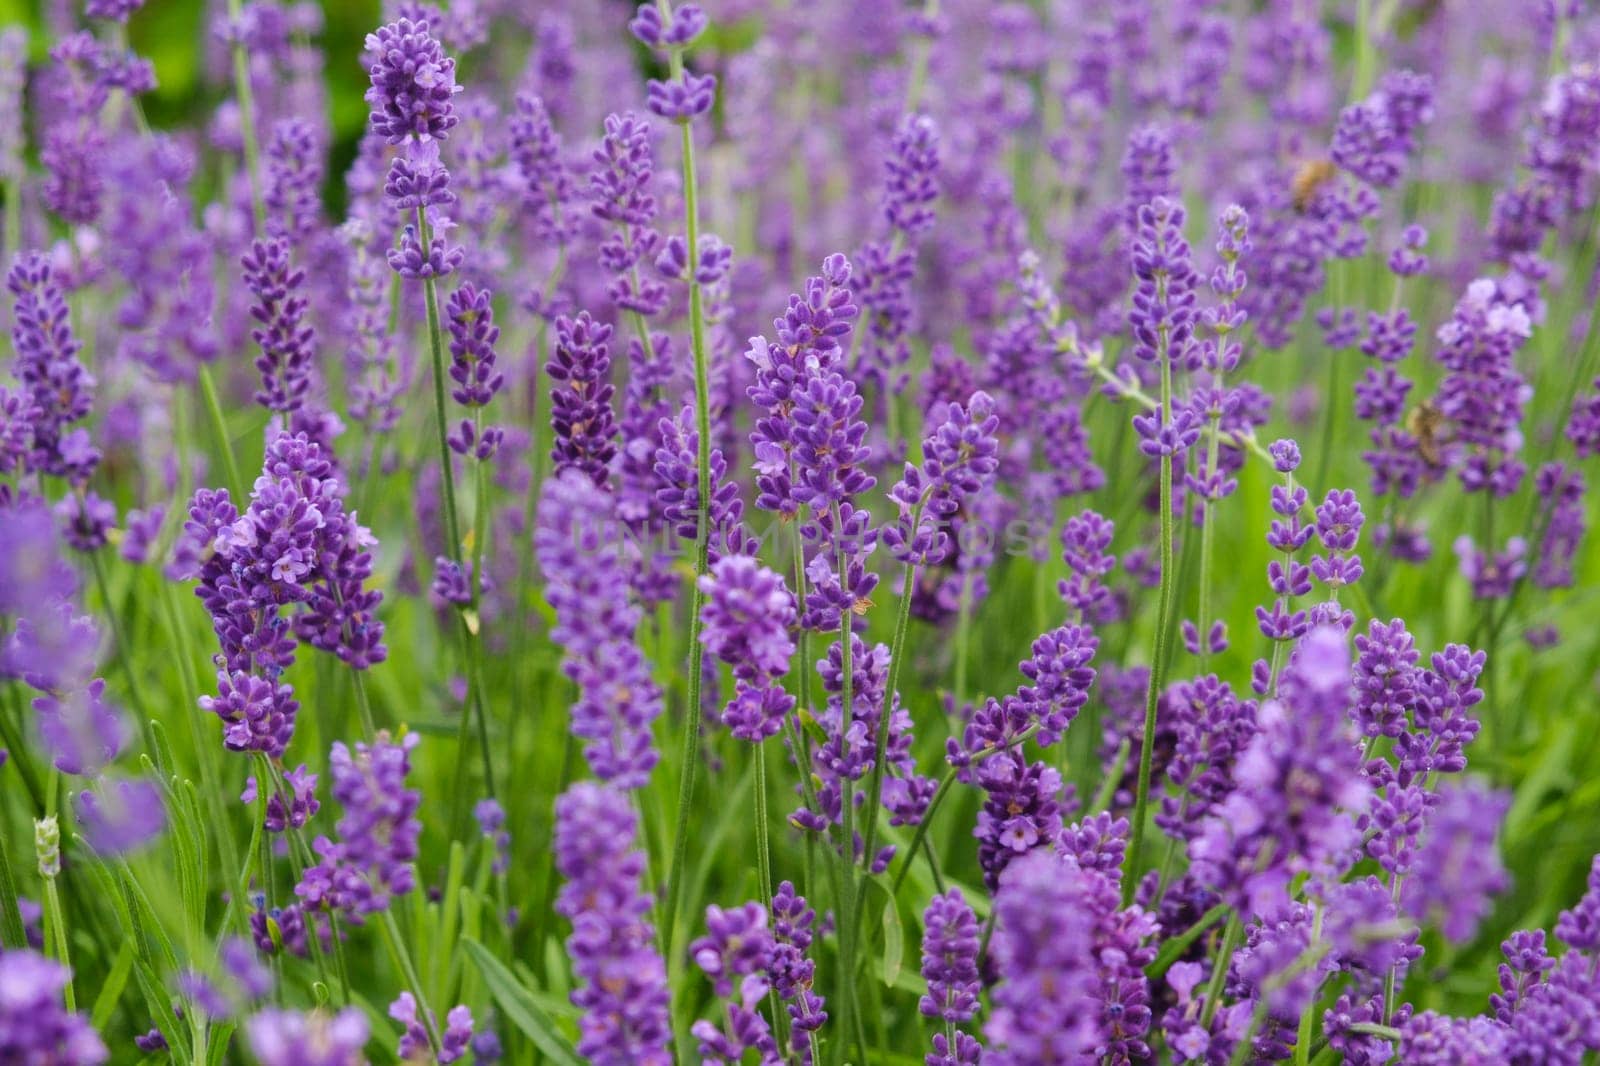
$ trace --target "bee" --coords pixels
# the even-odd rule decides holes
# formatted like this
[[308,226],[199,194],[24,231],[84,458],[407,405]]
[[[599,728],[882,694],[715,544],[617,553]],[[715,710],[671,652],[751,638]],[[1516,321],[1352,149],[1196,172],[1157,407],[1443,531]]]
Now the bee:
[[1326,159],[1312,159],[1304,162],[1299,166],[1290,183],[1292,205],[1297,213],[1304,213],[1320,190],[1335,178],[1337,169],[1334,163]]
[[1434,467],[1444,466],[1444,448],[1454,440],[1454,427],[1432,402],[1426,401],[1410,409],[1406,417],[1405,429],[1415,440],[1418,453],[1425,462]]

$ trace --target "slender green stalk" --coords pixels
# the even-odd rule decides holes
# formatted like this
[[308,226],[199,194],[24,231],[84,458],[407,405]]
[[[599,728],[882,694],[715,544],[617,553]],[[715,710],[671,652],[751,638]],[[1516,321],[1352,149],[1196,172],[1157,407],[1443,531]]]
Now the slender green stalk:
[[[258,231],[265,232],[266,217],[259,154],[259,141],[256,129],[252,87],[250,83],[248,58],[242,34],[235,33],[232,48],[232,68],[239,113],[240,129],[256,227]],[[231,24],[237,28],[242,18],[243,0],[228,0],[228,11]]]
[[954,672],[953,689],[958,706],[966,698],[971,639],[972,606],[969,591],[969,579],[963,574],[959,597],[954,648]]
[[[1173,455],[1162,456],[1159,475],[1160,581],[1154,652],[1150,666],[1135,803],[1131,819],[1131,833],[1123,874],[1123,901],[1125,906],[1131,904],[1137,886],[1151,784],[1153,751],[1159,698],[1164,688],[1175,589],[1172,504],[1173,486]],[[1167,328],[1164,324],[1159,331],[1157,358],[1160,368],[1160,409],[1164,425],[1172,416],[1172,373]],[[1165,281],[1157,282],[1164,289]]]
[[[912,594],[916,572],[916,564],[908,563],[905,569],[895,629],[892,639],[886,686],[877,731],[874,761],[870,775],[864,828],[863,870],[870,871],[876,842],[890,725],[896,695],[899,672],[909,623]],[[920,520],[921,505],[913,510],[910,528],[915,531]]]
[[[461,535],[457,507],[452,455],[448,440],[445,382],[446,373],[443,336],[435,278],[423,278],[427,326],[432,364],[435,421],[440,458],[446,541],[446,555],[452,562],[461,563]],[[422,255],[425,259],[430,251],[431,235],[423,208],[419,207],[416,214]]]
[[148,747],[154,748],[150,734],[150,713],[133,667],[131,652],[110,595],[100,551],[96,550],[88,553],[97,588],[102,601],[114,644],[116,657],[129,691],[129,695],[139,720],[139,728]]
[[[855,955],[857,928],[855,881],[853,873],[854,825],[854,781],[847,775],[841,775],[841,826],[840,841],[842,873],[838,903],[839,917],[838,931],[839,957],[836,998],[839,1008],[841,1034],[850,1033],[856,1012],[856,988]],[[842,614],[840,630],[841,652],[841,713],[846,729],[853,718],[853,636],[851,629],[852,614],[846,609]],[[840,1059],[844,1052],[845,1038],[834,1044],[835,1060]]]
[[20,250],[22,231],[20,184],[16,179],[7,178],[0,186],[0,194],[5,197],[4,220],[4,230],[0,237],[0,246],[7,261],[12,260]]
[[[766,749],[764,741],[753,744],[756,836],[758,880],[763,906],[769,906],[774,894],[774,883],[770,850],[770,829],[767,796]],[[788,1024],[787,1014],[782,1009],[775,989],[769,987],[768,999],[772,1016],[780,1029],[779,1038],[786,1047]]]
[[220,448],[231,492],[242,493],[249,484],[242,476],[209,364],[201,361],[197,368],[197,378],[204,403]]
[[[1215,501],[1208,494],[1202,498],[1201,551],[1196,624],[1199,632],[1200,664],[1203,673],[1209,669],[1211,654],[1210,629],[1213,623],[1211,595],[1211,584],[1215,534]],[[1206,472],[1208,476],[1216,474],[1219,455],[1220,435],[1219,430],[1220,410],[1210,414]],[[1219,373],[1216,388],[1221,389]]]
[[224,801],[216,750],[199,729],[198,686],[192,673],[192,650],[177,607],[173,601],[174,585],[163,577],[159,577],[160,599],[172,640],[176,646],[180,680],[183,690],[185,705],[181,713],[187,725],[196,754],[201,782],[213,819],[212,832],[218,837],[223,870],[238,869],[239,859]]
[[[458,513],[451,447],[448,442],[444,345],[436,281],[432,276],[423,278],[427,327],[431,355],[436,430],[440,458],[442,503],[444,511],[447,558],[459,566],[463,563],[462,538]],[[492,760],[488,739],[484,698],[477,663],[478,653],[476,628],[463,617],[461,623],[463,655],[468,676],[468,699],[463,711],[457,758],[458,771],[455,804],[457,826],[463,824],[470,791],[464,787],[463,767],[470,719],[476,714],[478,721],[479,746],[485,773],[485,789],[493,795]],[[421,206],[415,209],[421,253],[426,258],[429,253],[432,237],[425,211]],[[475,574],[468,582],[474,591],[479,583]]]
[[[668,876],[664,950],[670,959],[674,932],[683,902],[683,876],[690,830],[690,814],[699,757],[699,736],[702,716],[701,697],[703,650],[701,639],[703,592],[699,584],[709,565],[709,500],[711,488],[710,452],[711,436],[708,362],[702,287],[691,269],[689,273],[689,311],[694,372],[695,407],[697,434],[697,513],[694,584],[691,590],[687,700],[680,764],[680,786],[672,858]],[[699,246],[699,210],[696,165],[691,126],[687,120],[680,122],[683,190],[687,247],[692,258]],[[681,80],[685,69],[681,48],[668,53],[672,78]],[[659,10],[669,23],[672,16],[671,0],[658,0]]]
[[44,918],[46,940],[52,958],[61,963],[69,971],[63,987],[64,1002],[69,1013],[76,1010],[75,994],[71,971],[71,963],[64,914],[55,877],[46,877],[44,881],[45,893]]
[[1208,982],[1200,1021],[1202,1028],[1208,1028],[1215,1016],[1219,1006],[1223,983],[1230,961],[1242,938],[1243,926],[1236,912],[1229,916],[1222,934],[1213,963],[1212,973]]
[[381,913],[381,919],[378,924],[390,953],[401,972],[408,989],[416,1000],[419,1019],[423,1025],[435,1057],[439,1054],[441,1046],[435,1019],[416,969],[408,952],[391,908],[385,908]]
[[[893,881],[893,894],[897,894],[908,873],[911,860],[921,846],[931,863],[933,856],[932,849],[925,840],[934,816],[954,784],[958,771],[952,766],[943,776],[921,819],[918,823],[906,852],[907,857]],[[987,747],[972,755],[972,763],[976,764],[1005,749],[997,747]],[[1039,727],[1035,724],[1029,727],[1016,737],[1012,746],[1020,746],[1034,735]]]
[[[1295,1066],[1309,1066],[1312,1035],[1315,1025],[1317,1001],[1314,994],[1311,1000],[1302,1011],[1298,1027],[1294,1058]],[[1317,902],[1314,909],[1313,920],[1308,950],[1314,949],[1320,941],[1324,915],[1322,904]]]

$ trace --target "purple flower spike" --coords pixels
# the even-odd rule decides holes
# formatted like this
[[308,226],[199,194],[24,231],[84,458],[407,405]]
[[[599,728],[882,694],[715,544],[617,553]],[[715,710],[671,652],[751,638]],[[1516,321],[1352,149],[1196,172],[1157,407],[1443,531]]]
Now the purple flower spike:
[[577,1053],[599,1064],[669,1066],[672,1061],[665,965],[652,947],[654,934],[647,919],[652,903],[639,889],[646,858],[635,846],[636,818],[625,793],[608,786],[579,782],[562,795],[556,803],[555,864],[564,880],[555,909],[572,923],[573,931],[566,944],[577,983],[570,997],[581,1012]]
[[256,298],[250,313],[258,324],[251,334],[263,353],[254,362],[262,377],[262,385],[255,395],[256,402],[273,411],[287,413],[303,407],[311,385],[311,361],[316,342],[315,329],[303,322],[309,303],[299,290],[305,280],[305,271],[291,267],[288,240],[281,238],[255,241],[241,260],[245,283]]
[[454,111],[453,97],[463,89],[455,83],[455,60],[446,57],[440,44],[429,33],[429,23],[401,19],[380,28],[366,39],[371,87],[364,97],[372,107],[370,120],[374,132],[396,146],[412,139],[423,142],[445,138],[458,121]]
[[551,454],[556,472],[578,470],[602,488],[608,483],[611,463],[617,452],[617,436],[613,408],[614,387],[609,380],[611,363],[609,348],[612,326],[594,321],[587,312],[580,312],[575,320],[562,315],[555,320],[556,340],[553,352],[544,370],[557,385],[550,390],[552,424],[556,434]]
[[1075,1062],[1096,1059],[1104,1037],[1099,1020],[1094,933],[1094,875],[1045,850],[1019,860],[1001,881],[995,900],[996,925],[991,949],[1000,980],[994,991],[993,1015],[984,1030],[993,1045],[983,1056],[984,1062],[1012,1066],[1051,1061]]
[[584,753],[597,777],[623,788],[642,787],[659,758],[649,729],[662,710],[662,698],[633,636],[641,615],[638,607],[629,601],[628,571],[619,555],[624,543],[624,528],[615,515],[615,500],[586,477],[572,470],[545,482],[535,529],[535,554],[547,580],[546,595],[558,618],[551,637],[566,650],[563,670],[580,690],[572,711],[572,732],[586,741]]
[[729,555],[717,560],[700,584],[705,594],[701,640],[715,657],[731,665],[740,690],[724,716],[737,737],[755,742],[777,733],[794,701],[777,682],[787,673],[795,646],[789,631],[796,621],[795,603],[781,576],[744,555]]
[[779,885],[772,901],[771,910],[773,940],[767,971],[773,989],[784,1003],[791,1022],[791,1049],[802,1066],[812,1066],[810,1035],[820,1030],[828,1018],[822,997],[814,991],[815,963],[807,954],[812,942],[816,915],[803,898],[797,895],[791,882],[785,881]]
[[62,993],[70,973],[65,967],[24,948],[0,953],[0,1059],[7,1062],[53,1064],[57,1066],[95,1066],[108,1060],[108,1051],[103,1041],[84,1017],[63,1010]]
[[91,474],[101,457],[82,428],[69,428],[90,413],[95,381],[78,357],[81,346],[72,329],[65,294],[45,257],[31,253],[19,257],[7,275],[6,286],[15,297],[11,334],[16,354],[16,376],[35,405],[28,420],[33,430],[29,464],[45,473],[82,484]]
[[976,918],[958,890],[952,890],[946,894],[934,897],[924,913],[924,928],[922,974],[929,988],[919,1003],[919,1009],[924,1016],[960,1023],[970,1021],[977,1012],[980,987],[978,964],[979,933]]
[[342,742],[335,742],[330,755],[331,792],[344,810],[337,826],[338,842],[319,836],[313,846],[322,861],[306,871],[295,893],[311,908],[334,908],[358,923],[363,916],[386,909],[392,897],[410,892],[416,883],[414,867],[421,828],[417,815],[421,794],[404,786],[410,767],[410,753],[421,740],[417,734],[407,734],[398,744],[381,732],[371,745],[356,743],[353,751]]
[[263,1066],[356,1066],[365,1061],[363,1050],[368,1038],[368,1021],[359,1008],[349,1007],[335,1015],[318,1012],[304,1013],[273,1008],[264,1010],[248,1019],[244,1026],[251,1050]]

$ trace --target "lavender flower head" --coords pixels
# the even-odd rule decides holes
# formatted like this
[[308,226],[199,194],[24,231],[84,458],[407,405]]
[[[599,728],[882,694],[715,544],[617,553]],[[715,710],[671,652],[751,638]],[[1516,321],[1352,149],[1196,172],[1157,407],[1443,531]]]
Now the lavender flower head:
[[570,921],[574,929],[566,944],[577,982],[570,997],[581,1012],[577,1052],[600,1066],[669,1066],[671,1038],[665,966],[653,946],[654,933],[647,919],[651,904],[639,887],[646,857],[634,847],[637,821],[625,793],[611,787],[580,782],[561,796],[556,803],[555,865],[565,882],[556,901],[556,910]]
[[365,1061],[363,1050],[368,1038],[368,1021],[359,1008],[349,1007],[333,1016],[321,1011],[301,1012],[273,1008],[261,1011],[247,1020],[244,1026],[250,1048],[262,1066],[358,1066]]
[[1099,1024],[1092,893],[1087,874],[1072,861],[1042,849],[1015,862],[1003,878],[995,898],[996,923],[991,949],[1000,980],[993,993],[993,1015],[984,1029],[992,1044],[983,1061],[1001,1066],[1023,1066],[1043,1062],[1076,1062],[1094,1059],[1103,1039]]
[[958,890],[935,896],[924,913],[924,926],[922,975],[928,986],[927,992],[918,1003],[923,1016],[940,1018],[952,1022],[967,1022],[977,1013],[980,987],[978,965],[979,934],[976,918]]
[[777,733],[795,700],[777,682],[787,673],[795,646],[789,632],[796,622],[795,602],[781,576],[746,555],[732,554],[719,559],[699,582],[705,594],[701,640],[714,656],[732,667],[738,687],[723,716],[735,736],[755,743]]
[[571,711],[572,731],[587,742],[583,751],[597,777],[623,788],[642,788],[659,758],[650,729],[662,710],[662,698],[634,636],[642,614],[629,598],[629,574],[621,557],[625,529],[615,515],[615,499],[578,471],[569,471],[547,480],[539,503],[534,552],[546,578],[546,596],[558,618],[551,637],[566,650],[562,671],[578,685],[578,698]]
[[1297,646],[1280,685],[1281,697],[1263,703],[1257,713],[1257,732],[1239,758],[1233,773],[1238,786],[1208,817],[1189,847],[1193,874],[1202,883],[1257,914],[1271,912],[1274,902],[1284,898],[1290,877],[1301,871],[1323,874],[1341,872],[1353,862],[1360,839],[1354,815],[1364,809],[1370,792],[1359,770],[1359,754],[1347,716],[1351,683],[1350,653],[1341,629],[1324,625],[1312,630]]
[[454,111],[453,97],[463,89],[455,81],[455,61],[445,56],[439,42],[430,36],[428,23],[401,19],[380,28],[366,38],[366,50],[372,61],[369,70],[371,86],[364,97],[372,107],[370,118],[373,130],[395,146],[412,139],[421,142],[445,138],[458,121]]
[[313,846],[322,862],[307,869],[295,892],[308,906],[333,908],[359,921],[362,916],[387,909],[392,897],[410,892],[416,883],[414,867],[421,827],[417,814],[422,795],[406,787],[411,752],[421,740],[417,734],[408,734],[397,743],[381,732],[371,745],[357,742],[353,750],[337,740],[330,751],[331,792],[344,811],[337,825],[338,842],[319,836]]
[[62,991],[70,975],[66,968],[27,949],[0,952],[0,1059],[6,1062],[52,1064],[56,1066],[93,1066],[108,1060],[106,1045],[84,1017],[66,1011],[62,1005]]

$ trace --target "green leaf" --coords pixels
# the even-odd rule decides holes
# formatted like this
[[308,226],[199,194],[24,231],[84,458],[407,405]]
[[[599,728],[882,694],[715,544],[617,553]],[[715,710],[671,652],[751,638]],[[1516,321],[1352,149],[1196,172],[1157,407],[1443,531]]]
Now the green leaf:
[[570,1044],[559,1032],[555,1023],[535,1002],[529,992],[502,963],[477,941],[463,938],[462,943],[483,977],[496,1003],[511,1022],[551,1060],[561,1066],[581,1066],[582,1061]]
[[103,1030],[110,1018],[125,987],[135,961],[135,952],[133,942],[125,939],[97,996],[91,1012],[91,1023],[96,1030]]
[[6,826],[0,824],[0,943],[8,950],[27,948],[26,936],[17,901],[17,890],[4,836]]
[[1180,935],[1165,942],[1155,958],[1146,968],[1146,975],[1152,979],[1159,979],[1205,931],[1227,915],[1228,909],[1226,904],[1219,903],[1209,910],[1197,921]]
[[888,895],[885,888],[885,893],[888,897],[883,908],[882,919],[885,937],[882,971],[882,977],[885,985],[893,987],[901,971],[904,954],[904,931],[896,902],[892,895]]

